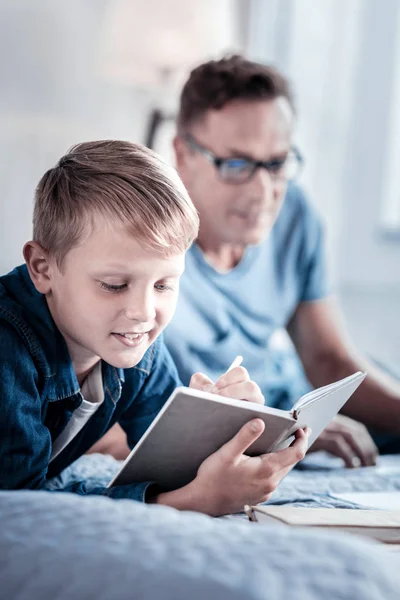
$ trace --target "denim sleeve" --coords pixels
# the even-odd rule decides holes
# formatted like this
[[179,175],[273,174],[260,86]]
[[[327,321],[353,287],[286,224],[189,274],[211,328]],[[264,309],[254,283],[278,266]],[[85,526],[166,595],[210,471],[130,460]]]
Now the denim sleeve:
[[45,487],[46,491],[68,492],[86,496],[99,495],[104,495],[116,499],[129,499],[141,502],[145,502],[148,488],[152,486],[152,482],[143,482],[124,485],[120,485],[109,488],[103,486],[91,485],[90,479],[85,479],[85,480],[68,483],[62,487],[58,487],[55,489],[50,486]]
[[31,356],[23,341],[11,326],[3,322],[0,325],[0,396],[1,407],[0,424],[0,489],[41,489],[45,487],[47,467],[50,458],[51,448],[51,440],[50,433],[42,421],[42,404],[38,389],[39,375]]
[[[174,363],[164,343],[161,335],[154,345],[154,352],[149,371],[139,394],[134,397],[119,420],[120,425],[126,432],[129,446],[133,448],[150,425],[175,388],[182,385]],[[146,492],[153,482],[132,482],[132,484],[115,486],[102,492],[111,498],[132,498],[144,502],[146,498]],[[131,393],[129,373],[126,371],[126,380],[124,386],[124,395]]]
[[[159,412],[175,388],[182,385],[175,365],[168,351],[161,334],[153,345],[149,360],[143,361],[136,367],[125,370],[125,381],[119,402],[126,407],[117,421],[126,432],[129,447],[133,448],[145,432]],[[117,485],[110,488],[92,486],[90,479],[78,482],[66,483],[62,490],[77,493],[81,495],[104,495],[116,499],[130,499],[145,503],[147,490],[153,486],[154,482],[134,482],[124,485]],[[137,388],[137,372],[138,368],[143,376],[143,380],[139,390]]]
[[[50,432],[43,421],[43,407],[39,389],[43,384],[43,374],[39,372],[27,347],[12,326],[1,321],[0,326],[0,401],[1,405],[0,424],[0,489],[11,489],[52,490],[46,479],[52,444]],[[79,481],[65,481],[65,485],[53,490],[74,493],[81,495],[99,495],[106,494],[114,498],[129,498],[134,500],[143,501],[150,482],[142,482],[135,484],[115,487],[110,490],[97,486],[90,479]]]
[[127,434],[129,448],[133,448],[150,425],[176,387],[183,385],[180,379],[174,362],[163,340],[163,336],[159,336],[154,345],[154,351],[147,375],[139,392],[135,394],[134,390],[131,386],[132,378],[129,377],[129,371],[125,371],[126,377],[123,394],[130,395],[132,401],[128,403],[126,409],[119,420],[121,426]]

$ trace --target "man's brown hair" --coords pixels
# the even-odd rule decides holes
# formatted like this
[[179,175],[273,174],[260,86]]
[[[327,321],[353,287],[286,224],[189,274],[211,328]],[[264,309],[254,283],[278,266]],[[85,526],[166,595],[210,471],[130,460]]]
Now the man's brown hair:
[[178,118],[178,130],[182,132],[195,122],[200,121],[209,109],[220,109],[229,102],[235,100],[271,100],[283,96],[287,99],[294,111],[294,104],[291,90],[287,80],[276,68],[251,61],[240,55],[231,55],[218,60],[213,60],[202,64],[191,71],[189,78],[184,86],[181,94]]
[[197,236],[199,222],[197,213],[175,169],[154,152],[141,145],[123,141],[106,140],[83,143],[74,146],[59,161],[56,166],[47,171],[41,179],[36,189],[33,222],[33,239],[52,254],[60,267],[67,252],[90,233],[95,215],[101,215],[111,222],[122,224],[143,244],[166,254],[185,251]]

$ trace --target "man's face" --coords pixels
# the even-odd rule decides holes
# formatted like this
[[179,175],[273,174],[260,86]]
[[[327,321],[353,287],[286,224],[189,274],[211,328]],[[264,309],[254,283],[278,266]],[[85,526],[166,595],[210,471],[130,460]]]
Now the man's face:
[[67,344],[74,363],[87,364],[98,356],[115,367],[128,368],[137,364],[150,346],[172,318],[178,297],[179,278],[184,269],[184,253],[167,256],[153,250],[145,249],[122,227],[107,225],[102,219],[96,219],[93,231],[85,242],[69,251],[65,257],[61,272],[52,258],[50,263],[51,291],[46,296],[51,313]]
[[[209,245],[224,243],[244,245],[260,243],[266,237],[274,223],[281,207],[287,184],[282,178],[274,181],[265,169],[258,169],[249,181],[239,184],[226,183],[220,180],[216,167],[200,153],[188,147],[183,138],[177,138],[175,142],[178,170],[200,215],[200,232],[199,241],[206,239]],[[290,150],[293,124],[293,112],[288,102],[284,97],[269,101],[232,101],[219,110],[209,110],[201,121],[190,127],[189,132],[197,142],[208,149],[216,156],[222,158],[247,158],[264,161],[284,158]]]

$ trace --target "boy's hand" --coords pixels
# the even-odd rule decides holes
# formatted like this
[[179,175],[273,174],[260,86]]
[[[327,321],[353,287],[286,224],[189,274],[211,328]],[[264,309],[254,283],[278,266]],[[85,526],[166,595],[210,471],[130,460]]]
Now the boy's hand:
[[264,404],[264,398],[259,387],[255,382],[251,380],[247,371],[243,366],[238,366],[225,373],[217,380],[215,384],[205,375],[201,373],[197,373],[193,375],[190,381],[190,387],[196,389],[221,395],[221,396]]
[[219,450],[206,459],[199,468],[197,476],[191,485],[206,508],[206,512],[214,516],[242,511],[245,504],[254,505],[268,500],[282,479],[292,468],[299,461],[304,458],[307,448],[308,433],[300,429],[296,434],[296,438],[291,447],[277,452],[254,457],[245,456],[245,452],[250,446],[264,432],[265,424],[259,419],[254,419],[241,428],[234,438],[227,443]]
[[307,439],[310,431],[298,430],[295,435],[296,439],[289,448],[277,452],[254,457],[245,456],[245,452],[250,446],[263,432],[265,425],[260,419],[253,419],[241,428],[234,438],[209,457],[201,464],[196,477],[192,482],[183,488],[171,492],[161,493],[151,501],[187,510],[194,510],[215,516],[242,511],[245,504],[252,505],[267,501],[281,480],[299,460],[303,459],[307,448]]
[[[277,452],[249,458],[245,453],[255,440],[259,438],[264,430],[266,424],[260,419],[253,419],[241,428],[233,438],[216,452],[208,457],[200,466],[196,478],[190,483],[182,488],[169,492],[150,495],[147,501],[171,506],[185,510],[194,510],[215,516],[242,511],[245,504],[256,504],[267,501],[281,480],[297,462],[304,458],[307,448],[307,441],[310,430],[298,430],[295,435],[296,439],[289,448]],[[225,372],[214,384],[206,375],[199,373],[193,375],[190,382],[191,388],[218,394],[222,396],[264,404],[264,398],[257,384],[251,380],[246,369],[239,366]]]

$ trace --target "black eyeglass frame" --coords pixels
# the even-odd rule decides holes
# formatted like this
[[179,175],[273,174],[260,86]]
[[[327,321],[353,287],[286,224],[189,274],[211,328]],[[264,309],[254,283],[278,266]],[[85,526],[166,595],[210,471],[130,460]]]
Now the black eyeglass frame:
[[220,177],[224,182],[232,184],[239,184],[249,182],[259,168],[263,168],[267,170],[273,180],[285,179],[292,180],[296,179],[304,164],[304,160],[300,152],[297,147],[291,146],[290,150],[297,161],[298,166],[298,170],[295,177],[291,178],[283,178],[276,175],[273,169],[282,168],[285,163],[288,159],[288,156],[282,161],[277,160],[263,161],[254,160],[250,158],[237,156],[238,157],[218,157],[210,150],[201,144],[189,132],[181,135],[187,145],[204,156],[216,169],[221,176],[221,167],[228,161],[237,160],[239,159],[248,162],[252,167],[247,178],[240,181],[235,181]]

